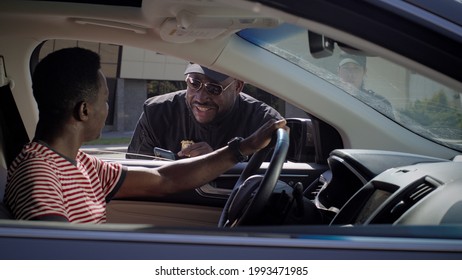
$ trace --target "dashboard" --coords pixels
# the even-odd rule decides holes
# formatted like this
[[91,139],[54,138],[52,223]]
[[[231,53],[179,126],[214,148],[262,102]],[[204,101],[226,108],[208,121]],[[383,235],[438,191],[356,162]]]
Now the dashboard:
[[366,225],[371,224],[422,225],[461,224],[462,220],[462,162],[395,152],[368,150],[355,150],[341,149],[332,151],[328,161],[332,175],[330,180],[325,182],[315,201],[317,205],[337,213],[329,224],[334,225]]
[[[346,149],[334,149],[327,159],[327,165],[310,165],[298,163],[286,162],[279,180],[285,185],[284,192],[288,195],[297,183],[305,186],[304,194],[308,204],[303,205],[306,211],[302,218],[304,222],[297,220],[298,211],[288,212],[283,224],[291,224],[295,222],[303,224],[349,225],[354,226],[387,224],[402,225],[423,225],[462,224],[462,161],[444,159],[413,154],[378,150]],[[213,216],[208,223],[216,225],[216,218],[244,167],[244,163],[237,165],[208,184],[189,192],[173,195],[150,202],[176,203],[185,203],[194,210],[188,212],[208,211],[208,216]],[[274,222],[275,200],[280,204],[280,193],[276,193],[275,198],[271,203],[268,221]],[[288,206],[298,210],[295,197],[290,197]],[[319,220],[312,209],[319,209],[324,218]],[[268,167],[264,163],[257,174],[263,174]],[[177,216],[185,220],[196,220],[198,215],[194,215],[194,219],[186,219],[183,212]],[[142,208],[144,213],[160,213],[160,210],[153,211]],[[148,161],[146,165],[152,167],[153,161]],[[172,211],[165,211],[168,215],[172,216]],[[127,161],[126,166],[136,162]],[[124,205],[130,202],[124,201]],[[132,210],[124,212],[136,212]]]

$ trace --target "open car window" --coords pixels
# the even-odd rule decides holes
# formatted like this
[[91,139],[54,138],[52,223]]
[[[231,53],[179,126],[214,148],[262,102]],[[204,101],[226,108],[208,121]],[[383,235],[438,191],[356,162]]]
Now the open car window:
[[[48,40],[41,44],[36,51],[39,55],[34,59],[39,60],[48,54],[62,48],[77,46],[90,49],[100,54],[102,70],[106,75],[109,91],[109,113],[100,139],[87,143],[82,147],[87,152],[105,158],[125,159],[128,146],[139,118],[142,112],[144,102],[151,97],[186,89],[186,84],[184,80],[184,70],[189,62],[184,60],[143,49],[127,46],[71,40]],[[298,108],[272,94],[245,82],[243,92],[269,105],[278,111],[283,117],[304,120],[309,120],[310,116]],[[142,159],[172,160],[167,157],[142,155]],[[310,154],[305,156],[303,161],[299,156],[291,158],[296,161],[305,162],[307,158],[314,159],[312,148]],[[37,64],[37,60],[31,64]]]

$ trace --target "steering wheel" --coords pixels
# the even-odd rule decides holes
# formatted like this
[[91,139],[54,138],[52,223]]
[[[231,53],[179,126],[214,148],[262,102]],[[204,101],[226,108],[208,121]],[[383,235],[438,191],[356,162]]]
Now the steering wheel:
[[264,175],[255,175],[271,150],[272,144],[267,147],[257,152],[253,155],[237,181],[224,207],[219,220],[218,227],[234,227],[238,225],[250,224],[258,218],[259,214],[263,209],[266,203],[269,199],[276,185],[288,151],[289,145],[289,133],[285,130],[281,128],[276,131],[275,139],[271,142],[275,141],[273,153],[268,167]]

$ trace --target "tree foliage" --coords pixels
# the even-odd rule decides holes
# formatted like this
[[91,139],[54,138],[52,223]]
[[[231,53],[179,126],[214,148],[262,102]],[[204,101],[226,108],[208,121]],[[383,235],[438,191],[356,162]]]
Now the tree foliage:
[[186,83],[183,81],[177,81],[157,80],[152,80],[147,82],[147,96],[148,98],[154,96],[176,91],[187,88],[186,87]]
[[449,99],[447,94],[442,90],[436,93],[432,97],[421,100],[417,100],[400,112],[403,114],[418,122],[425,127],[442,128],[462,128],[462,115],[460,101],[458,97],[454,98],[452,102]]

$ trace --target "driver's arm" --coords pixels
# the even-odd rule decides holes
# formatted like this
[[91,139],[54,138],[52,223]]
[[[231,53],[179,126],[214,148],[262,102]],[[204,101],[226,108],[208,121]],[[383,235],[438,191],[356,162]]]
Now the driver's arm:
[[[114,198],[133,197],[154,197],[191,189],[198,187],[214,179],[227,170],[236,164],[237,160],[235,156],[227,146],[207,154],[193,158],[179,160],[155,169],[143,168],[130,168],[127,172],[126,177],[121,187]],[[273,132],[279,128],[283,128],[287,129],[285,120],[270,120],[250,136],[240,142],[240,151],[245,155],[250,155],[267,146],[270,143]]]

